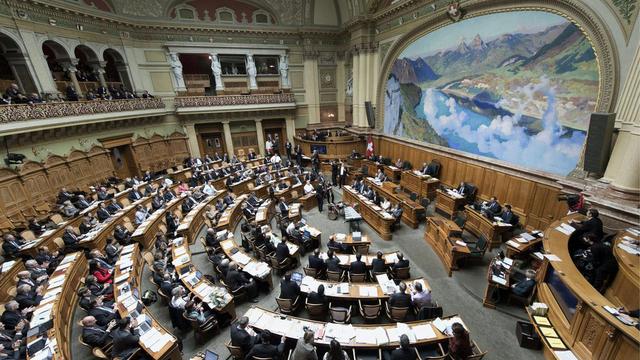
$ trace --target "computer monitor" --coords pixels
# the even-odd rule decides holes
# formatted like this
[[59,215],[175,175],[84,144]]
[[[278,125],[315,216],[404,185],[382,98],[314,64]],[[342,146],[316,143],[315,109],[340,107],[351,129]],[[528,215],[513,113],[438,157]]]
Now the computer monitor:
[[299,285],[301,284],[303,276],[303,274],[298,272],[293,272],[291,275],[291,280],[295,282]]
[[219,357],[218,354],[215,353],[209,350],[206,350],[205,356],[204,360],[218,360]]

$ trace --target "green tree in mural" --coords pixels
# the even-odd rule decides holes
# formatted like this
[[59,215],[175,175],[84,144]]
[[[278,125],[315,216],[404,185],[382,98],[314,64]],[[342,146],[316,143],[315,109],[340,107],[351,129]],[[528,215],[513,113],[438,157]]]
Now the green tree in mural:
[[619,11],[622,16],[629,24],[631,23],[631,19],[636,8],[637,0],[612,0],[614,5],[618,8]]

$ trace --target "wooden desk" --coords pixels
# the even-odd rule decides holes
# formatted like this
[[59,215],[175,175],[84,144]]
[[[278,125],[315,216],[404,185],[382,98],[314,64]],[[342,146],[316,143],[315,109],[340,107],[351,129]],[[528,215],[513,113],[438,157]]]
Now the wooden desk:
[[380,164],[367,159],[362,159],[361,162],[361,166],[362,168],[366,167],[367,169],[367,175],[370,176],[376,176],[377,172],[378,169],[382,169],[383,165]]
[[168,212],[173,212],[179,208],[184,200],[183,196],[178,196],[167,203],[161,208],[152,213],[147,219],[136,228],[132,235],[132,240],[143,244],[145,249],[151,249],[155,242],[156,235],[160,230],[160,226],[166,226],[165,221],[165,214]]
[[580,359],[630,359],[637,358],[640,350],[640,330],[624,324],[603,308],[603,306],[617,306],[591,286],[575,266],[569,253],[569,236],[556,228],[562,223],[566,223],[572,219],[585,219],[582,215],[574,214],[553,222],[545,231],[543,245],[545,252],[559,257],[562,261],[551,261],[545,260],[541,269],[541,281],[537,286],[537,293],[540,300],[549,306],[548,318],[551,323],[561,338]]
[[341,240],[336,239],[336,241],[342,244],[350,247],[367,246],[371,245],[371,241],[367,235],[363,235],[361,236],[361,240],[357,241],[353,240],[353,236],[352,233],[348,233],[350,234],[346,234],[344,240],[340,241]]
[[235,228],[239,222],[242,218],[242,208],[241,204],[249,197],[245,194],[237,197],[232,204],[227,207],[223,212],[220,218],[216,227],[216,231],[227,230],[233,232]]
[[375,205],[370,201],[362,197],[358,194],[349,186],[343,186],[343,202],[351,204],[354,203],[359,205],[357,210],[365,221],[385,240],[391,240],[392,237],[391,228],[395,220],[391,215],[384,211],[379,207]]
[[188,280],[189,277],[194,275],[198,269],[193,264],[191,258],[191,252],[188,242],[183,237],[181,242],[179,237],[171,242],[172,259],[177,273],[180,274],[184,268],[190,268],[189,274],[180,278],[184,287],[202,302],[206,304],[211,310],[221,314],[227,314],[231,320],[235,319],[236,315],[233,297],[224,287],[215,285],[208,280],[203,276],[198,282],[191,284]]
[[[541,245],[543,237],[542,236],[542,232],[540,232],[539,236],[532,240],[527,241],[523,239],[522,235],[516,236],[506,242],[506,256],[510,258],[521,258],[531,253]],[[533,236],[535,236],[530,232],[526,233]]]
[[395,183],[400,182],[401,178],[402,169],[392,165],[390,166],[384,166],[383,169],[384,174],[385,174],[390,181],[395,182]]
[[289,204],[288,214],[287,216],[290,222],[291,221],[296,222],[300,221],[301,217],[301,206],[303,206],[299,203]]
[[454,196],[443,190],[437,189],[436,192],[436,210],[444,214],[449,218],[453,218],[453,215],[466,204],[466,199],[463,197]]
[[[334,257],[338,258],[339,262],[339,266],[344,269],[349,269],[351,262],[356,261],[356,254],[344,254],[334,253]],[[395,252],[384,253],[383,258],[386,266],[390,266],[397,262],[397,252],[393,251]],[[372,260],[377,259],[377,254],[369,254],[367,255],[362,255],[361,259],[365,264],[367,268],[372,268]],[[320,257],[324,260],[328,259],[326,252],[321,252]]]
[[318,205],[315,191],[308,194],[306,194],[300,197],[299,200],[301,203],[305,211],[310,211],[310,210]]
[[[341,159],[345,159],[350,156],[350,155],[354,149],[359,153],[364,153],[366,146],[365,142],[358,137],[350,136],[340,137],[332,139],[327,137],[324,141],[316,141],[303,139],[296,136],[295,139],[295,144],[300,145],[304,154],[313,154],[312,146],[326,146],[326,154],[319,154],[320,159],[333,159],[337,158]],[[281,153],[285,153],[282,150]]]
[[[487,273],[487,287],[484,294],[483,301],[483,306],[494,309],[496,306],[496,302],[494,302],[494,293],[501,291],[510,291],[510,282],[511,272],[513,269],[513,262],[510,266],[497,258],[493,258],[489,265]],[[504,270],[502,275],[495,275],[493,271],[493,266],[500,266]]]
[[448,219],[444,219],[436,217],[428,217],[425,229],[424,238],[438,256],[443,264],[447,272],[448,276],[452,276],[452,271],[458,269],[457,261],[471,254],[469,248],[458,243],[463,242],[461,237],[462,231],[455,222]]
[[[257,260],[252,256],[243,250],[242,247],[237,246],[231,233],[228,233],[231,235],[227,239],[220,242],[221,247],[226,257],[231,261],[235,261],[238,265],[239,269],[246,272],[256,280],[267,284],[269,289],[273,289],[272,268],[267,263]],[[264,272],[264,269],[268,269],[268,272]]]
[[[332,327],[338,329],[342,326],[352,327],[356,332],[369,329],[372,330],[379,328],[385,331],[397,328],[397,323],[381,324],[362,324],[342,325],[310,320],[288,316],[283,319],[280,313],[263,309],[258,307],[255,307],[248,310],[245,314],[249,319],[249,325],[253,328],[261,331],[268,330],[273,334],[280,336],[285,336],[290,339],[298,339],[302,336],[304,332],[303,328],[306,327],[312,330],[317,334],[323,334],[323,336],[315,339],[314,344],[324,347],[328,346],[332,339],[326,336],[328,327]],[[410,329],[414,329],[419,326],[430,326],[435,336],[431,338],[419,338],[414,345],[419,346],[440,343],[444,343],[448,341],[448,336],[442,333],[429,321],[406,322]],[[382,348],[389,349],[398,347],[399,341],[395,340],[391,341],[388,340],[382,344],[372,343],[365,343],[361,338],[359,342],[353,337],[349,342],[341,341],[341,346],[348,349],[352,348],[361,349],[375,349]],[[446,320],[464,323],[458,316],[443,318]]]
[[271,214],[274,208],[274,203],[270,199],[263,202],[258,209],[256,213],[255,220],[257,225],[260,226],[266,225],[270,223],[271,218],[270,214]]
[[487,218],[470,206],[465,206],[465,212],[466,216],[465,229],[466,230],[478,237],[484,236],[489,243],[489,251],[496,247],[500,246],[502,242],[502,234],[511,229],[512,229],[512,226],[505,224],[501,224],[496,222],[492,219]]
[[436,190],[440,187],[440,180],[426,175],[417,174],[411,170],[402,171],[401,176],[400,185],[411,192],[416,193],[419,197],[424,198],[434,199]]
[[420,221],[425,215],[425,208],[415,201],[411,200],[410,196],[403,192],[395,192],[397,185],[388,181],[380,183],[376,182],[374,178],[369,177],[364,180],[365,182],[382,196],[388,199],[394,206],[400,202],[403,210],[402,220],[408,225],[415,229],[419,226]]
[[627,230],[623,230],[617,235],[614,242],[613,249],[614,254],[618,262],[619,270],[613,282],[604,295],[613,303],[628,309],[635,309],[640,308],[640,302],[639,298],[640,290],[640,257],[623,250],[620,246],[624,246],[623,241],[630,239],[640,240],[640,238]]
[[239,196],[245,194],[249,193],[249,189],[248,184],[253,182],[255,180],[251,178],[247,178],[247,179],[241,181],[233,184],[229,187],[232,189],[233,193]]
[[16,287],[17,282],[16,279],[18,273],[22,271],[26,270],[23,262],[20,258],[12,261],[6,261],[1,268],[5,269],[0,275],[0,303],[4,304],[12,299],[7,292],[11,289]]
[[227,192],[225,189],[216,194],[205,199],[197,205],[187,214],[183,218],[176,232],[181,236],[186,237],[192,244],[199,233],[199,232],[204,225],[206,216],[205,212],[208,205],[214,206],[217,201],[225,196]]
[[[118,308],[119,315],[123,318],[129,316],[135,308],[130,311],[124,306],[123,302],[130,297],[135,288],[141,294],[140,290],[144,263],[139,248],[138,244],[133,244],[128,247],[123,247],[121,251],[120,257],[114,268],[114,300],[119,303]],[[154,360],[166,359],[179,360],[181,356],[176,339],[171,332],[166,329],[158,322],[147,308],[144,306],[141,313],[152,320],[151,324],[154,329],[164,336],[170,336],[171,340],[164,345],[161,349],[154,351],[148,347],[141,341],[138,342],[143,351]],[[125,287],[129,287],[130,291],[125,291]]]
[[[309,276],[305,276],[302,281],[300,288],[301,292],[307,294],[313,291],[317,291],[318,285],[323,285],[325,289],[325,295],[329,298],[333,299],[350,301],[369,300],[384,300],[388,299],[390,295],[386,293],[382,286],[377,282],[366,282],[360,283],[338,282],[315,279]],[[407,293],[410,294],[413,290],[413,285],[416,281],[422,284],[423,290],[428,291],[431,289],[427,281],[421,277],[415,279],[405,280],[401,281],[407,285]],[[338,288],[347,284],[349,289],[348,293],[339,293]]]
[[[49,318],[53,320],[53,327],[46,332],[50,342],[54,339],[57,343],[53,357],[55,359],[71,359],[71,346],[72,342],[71,333],[72,327],[75,325],[72,320],[77,304],[77,290],[80,286],[81,280],[88,272],[87,261],[82,252],[74,252],[76,253],[67,254],[56,269],[51,275],[46,286],[43,290],[43,299],[33,312],[34,314],[44,309],[53,304],[51,309]],[[62,283],[58,286],[54,287],[50,284],[57,282],[57,279],[62,279]],[[37,335],[27,338],[27,342],[31,342],[37,339]],[[31,323],[35,323],[35,315],[31,318]],[[27,354],[27,359],[32,358]]]

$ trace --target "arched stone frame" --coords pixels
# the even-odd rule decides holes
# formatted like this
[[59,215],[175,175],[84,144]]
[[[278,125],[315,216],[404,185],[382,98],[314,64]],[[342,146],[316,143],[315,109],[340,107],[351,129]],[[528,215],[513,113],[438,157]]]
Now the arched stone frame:
[[[259,24],[264,25],[262,24],[268,25],[272,25],[273,23],[273,18],[271,14],[265,10],[259,9],[260,10],[255,10],[252,14],[252,23],[255,24]],[[259,15],[265,15],[267,18],[267,22],[257,22],[257,16]]]
[[[584,4],[573,0],[525,0],[521,1],[505,0],[477,0],[464,3],[463,7],[466,12],[465,19],[501,12],[516,11],[546,11],[566,18],[577,26],[585,35],[590,42],[596,55],[600,82],[595,112],[611,112],[614,106],[618,91],[617,87],[619,79],[618,51],[614,44],[612,37],[607,27],[600,17]],[[382,62],[381,75],[376,92],[378,101],[376,129],[381,129],[384,121],[384,88],[395,59],[411,44],[420,37],[451,24],[451,20],[446,14],[446,7],[428,17],[417,26],[400,37],[391,45]]]
[[[199,21],[200,19],[199,14],[197,9],[194,7],[185,3],[178,5],[173,8],[175,11],[175,18],[176,20],[180,20]],[[180,13],[181,10],[188,10],[192,12],[193,17],[191,18],[186,17],[182,17]]]
[[[134,88],[131,75],[130,68],[123,54],[124,52],[120,50],[115,47],[108,46],[104,46],[101,50],[101,56],[102,60],[107,61],[106,54],[109,53],[113,55],[116,62],[117,69],[120,79],[121,83],[123,83],[125,87],[134,92],[138,89]],[[106,70],[106,64],[105,67]]]
[[[238,22],[235,10],[232,9],[227,7],[218,7],[220,8],[216,8],[216,15],[215,20],[217,23],[224,24],[234,24]],[[227,20],[221,20],[221,13],[229,13],[233,16],[231,21]]]
[[[0,38],[5,38],[14,47],[6,47],[7,43],[0,41],[1,50],[5,55],[18,85],[23,92],[35,92],[42,93],[42,87],[36,83],[36,73],[23,42],[18,35],[8,28],[0,28]],[[22,79],[16,66],[20,66],[23,65],[29,78],[27,79]],[[9,57],[13,57],[13,59],[9,59]]]

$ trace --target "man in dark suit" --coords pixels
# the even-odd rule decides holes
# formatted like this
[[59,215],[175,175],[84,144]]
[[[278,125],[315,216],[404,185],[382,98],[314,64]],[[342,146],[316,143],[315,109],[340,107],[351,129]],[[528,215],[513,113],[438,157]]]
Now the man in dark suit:
[[350,273],[355,274],[362,274],[366,273],[366,264],[362,261],[361,260],[362,255],[360,254],[356,254],[356,260],[351,263],[349,269]]
[[398,253],[397,255],[397,259],[398,259],[393,265],[393,269],[404,268],[409,267],[409,261],[405,259],[402,253]]
[[93,201],[90,202],[85,199],[84,195],[78,195],[78,199],[75,205],[78,209],[83,210],[89,207]]
[[400,337],[400,347],[396,349],[391,352],[391,360],[416,360],[416,351],[410,347],[410,340],[406,334],[402,334]]
[[111,321],[118,318],[116,311],[113,307],[105,306],[102,301],[102,297],[97,296],[90,299],[91,304],[88,313],[96,319],[98,325],[102,326],[106,326]]
[[327,306],[326,305],[328,304],[328,300],[324,293],[325,289],[323,284],[322,286],[322,284],[318,286],[317,291],[313,291],[308,294],[307,298],[307,302],[310,304],[319,304]]
[[536,284],[535,279],[536,274],[534,270],[528,269],[525,274],[526,279],[517,283],[512,285],[511,288],[512,293],[518,296],[525,297],[529,296]]
[[136,186],[129,191],[128,195],[128,199],[132,202],[134,202],[142,198],[143,196],[138,189],[138,187]]
[[323,203],[325,195],[325,191],[322,182],[321,183],[320,181],[316,187],[316,196],[318,205],[318,209],[321,213],[323,208]]
[[399,291],[391,295],[388,301],[389,306],[398,308],[409,307],[411,306],[411,296],[406,293],[406,285],[403,281],[399,285]]
[[71,201],[74,200],[75,197],[73,193],[68,192],[66,188],[64,186],[60,191],[58,195],[56,203],[58,204],[62,204],[67,201]]
[[487,217],[491,219],[493,219],[493,217],[498,216],[501,212],[501,207],[495,196],[492,196],[489,201],[483,204],[481,208],[481,212]]
[[118,328],[112,331],[113,345],[111,354],[113,357],[126,358],[136,351],[138,347],[139,337],[132,328],[131,318],[127,317],[118,321]]
[[243,316],[238,319],[237,323],[232,325],[230,331],[231,345],[234,346],[240,347],[244,354],[245,353],[249,352],[254,345],[259,339],[258,336],[253,336],[247,331],[247,327],[249,320],[246,316]]
[[207,231],[205,238],[205,242],[207,246],[215,248],[219,248],[219,241],[216,235],[215,229],[211,228],[210,227]]
[[123,245],[126,245],[130,243],[130,239],[131,235],[125,227],[120,224],[117,224],[114,231],[114,236],[115,240],[119,243]]
[[276,254],[276,258],[279,263],[283,262],[286,259],[290,257],[289,249],[286,243],[284,238],[281,238],[275,250]]
[[281,343],[277,346],[271,344],[271,334],[269,330],[265,330],[261,333],[260,338],[261,342],[253,346],[250,350],[245,357],[245,359],[260,358],[264,358],[279,359],[284,351],[286,336],[281,337]]
[[80,247],[79,242],[79,235],[75,233],[75,231],[72,226],[67,226],[64,233],[62,237],[63,242],[64,240],[65,247],[65,251],[68,252],[73,252],[79,250]]
[[573,225],[576,225],[576,232],[571,236],[581,236],[587,234],[593,234],[595,238],[599,241],[603,238],[604,234],[603,227],[603,223],[599,217],[599,213],[597,209],[592,208],[587,211],[588,219],[581,222],[572,222]]
[[99,221],[102,222],[106,221],[111,215],[107,210],[105,207],[104,203],[100,203],[99,205],[98,203],[98,208],[96,212],[96,216]]
[[376,258],[372,260],[372,272],[375,273],[382,273],[387,271],[387,267],[385,261],[383,257],[383,253],[379,250],[376,255]]
[[5,306],[5,310],[0,318],[0,320],[4,325],[6,330],[14,330],[19,323],[23,321],[27,321],[25,314],[29,311],[27,310],[20,311],[18,302],[14,300],[10,300]]
[[288,210],[289,210],[288,206],[284,197],[283,196],[280,200],[279,207],[280,211],[283,215],[284,217],[284,214],[288,214]]
[[93,347],[103,348],[107,345],[111,343],[112,339],[111,334],[111,330],[118,324],[115,322],[111,322],[108,326],[104,327],[98,325],[96,319],[92,316],[87,316],[82,319],[82,338],[83,342]]
[[289,299],[293,301],[300,295],[300,287],[296,282],[291,280],[291,273],[287,272],[284,276],[281,282],[280,287],[280,298],[285,299]]
[[17,287],[17,293],[14,300],[18,302],[20,311],[31,307],[35,307],[39,304],[43,297],[39,293],[39,291],[34,291],[32,286],[27,284],[23,284]]
[[512,208],[510,204],[505,204],[505,209],[500,216],[502,218],[503,222],[514,225],[517,225],[513,223],[515,222],[517,218],[515,214],[512,212]]
[[244,287],[251,302],[257,302],[256,298],[258,294],[258,290],[257,285],[254,280],[248,277],[244,272],[238,271],[236,262],[230,262],[229,267],[225,280],[226,285],[234,291]]
[[15,258],[19,254],[20,248],[23,244],[20,240],[16,239],[14,235],[10,234],[4,234],[4,241],[2,245],[3,250],[5,255],[4,256],[8,258]]
[[326,261],[327,271],[332,271],[337,272],[341,271],[340,266],[340,260],[336,257],[334,255],[334,251],[330,249],[327,252],[327,259]]
[[122,206],[118,204],[115,200],[113,200],[107,205],[106,209],[110,214],[114,214],[119,211],[122,210]]
[[320,252],[319,248],[315,248],[317,249],[314,249],[313,254],[309,255],[308,260],[308,267],[317,270],[317,273],[320,274],[326,270],[326,265],[324,261],[320,256]]

